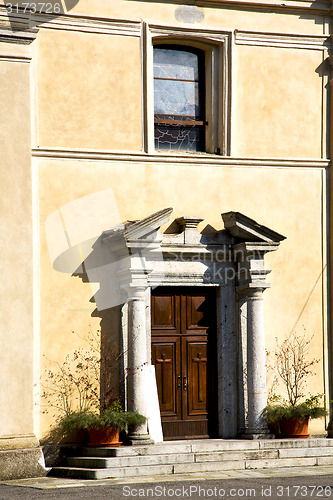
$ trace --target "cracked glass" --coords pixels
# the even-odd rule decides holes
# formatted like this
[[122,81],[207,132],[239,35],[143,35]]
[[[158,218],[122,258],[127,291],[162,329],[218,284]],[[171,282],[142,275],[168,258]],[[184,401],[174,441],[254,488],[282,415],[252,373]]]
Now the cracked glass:
[[205,151],[205,137],[204,82],[204,52],[198,49],[181,46],[160,45],[154,47],[154,106],[155,128],[155,149]]

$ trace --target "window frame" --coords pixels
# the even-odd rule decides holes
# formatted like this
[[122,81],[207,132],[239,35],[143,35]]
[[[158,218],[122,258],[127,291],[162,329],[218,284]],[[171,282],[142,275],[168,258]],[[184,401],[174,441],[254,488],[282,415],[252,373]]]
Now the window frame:
[[[215,154],[225,156],[230,155],[231,109],[231,32],[220,32],[209,30],[176,29],[158,26],[144,25],[143,64],[144,89],[143,98],[144,120],[143,148],[146,153],[153,154],[173,154],[177,155],[184,154],[192,155],[197,154]],[[205,105],[207,126],[206,128],[205,152],[199,152],[183,150],[155,150],[154,123],[154,89],[153,66],[153,53],[154,45],[182,45],[203,50],[205,54]]]

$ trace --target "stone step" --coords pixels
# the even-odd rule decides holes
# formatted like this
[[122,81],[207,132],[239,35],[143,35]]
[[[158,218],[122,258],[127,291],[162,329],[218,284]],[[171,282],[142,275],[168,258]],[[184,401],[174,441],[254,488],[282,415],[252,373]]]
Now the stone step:
[[311,438],[307,439],[279,439],[259,440],[259,449],[288,448],[333,448],[333,439],[329,438]]
[[168,475],[173,474],[174,465],[157,465],[133,467],[111,468],[100,469],[86,468],[62,467],[54,467],[49,475],[56,477],[84,479],[96,479],[119,478],[138,476],[163,475]]
[[108,467],[104,468],[88,467],[59,467],[52,469],[52,476],[82,479],[120,478],[138,476],[148,476],[169,474],[181,474],[207,472],[214,472],[232,470],[238,470],[255,469],[297,467],[324,465],[333,465],[333,457],[331,457],[329,462],[322,463],[318,457],[303,458],[271,459],[235,460],[226,460],[218,462],[182,463],[151,465],[143,465],[123,467]]
[[194,457],[193,453],[181,454],[177,453],[176,454],[143,456],[111,457],[107,458],[101,457],[67,457],[67,465],[71,467],[96,468],[108,468],[127,467],[159,465],[194,462]]
[[221,452],[217,451],[210,453],[177,453],[161,455],[156,454],[152,455],[118,456],[100,456],[76,457],[67,457],[67,465],[72,467],[95,468],[118,467],[126,467],[144,465],[150,465],[167,464],[217,462],[247,460],[263,460],[291,458],[309,458],[311,457],[326,458],[328,463],[330,458],[333,460],[333,448],[301,448],[291,449],[246,450],[224,451]]
[[85,447],[83,451],[85,456],[98,456],[107,457],[161,455],[180,453],[210,453],[226,451],[251,450],[283,449],[306,448],[333,448],[333,439],[321,438],[308,439],[289,439],[255,440],[251,441],[243,440],[223,440],[217,439],[207,440],[175,441],[145,446],[124,446],[112,448],[108,447],[92,448]]
[[120,478],[133,476],[163,474],[174,474],[223,471],[228,470],[238,470],[333,465],[333,439],[296,439],[294,440],[266,440],[250,441],[230,440],[178,441],[146,446],[133,446],[114,448],[87,448],[83,450],[84,456],[76,457],[67,457],[66,467],[55,467],[50,474],[56,476],[74,478],[94,479],[111,478]]
[[115,457],[119,457],[157,455],[166,455],[178,453],[191,453],[192,451],[191,445],[187,444],[184,440],[181,444],[171,445],[157,444],[146,446],[135,446],[107,447],[92,448],[86,447],[83,450],[83,454],[86,456]]

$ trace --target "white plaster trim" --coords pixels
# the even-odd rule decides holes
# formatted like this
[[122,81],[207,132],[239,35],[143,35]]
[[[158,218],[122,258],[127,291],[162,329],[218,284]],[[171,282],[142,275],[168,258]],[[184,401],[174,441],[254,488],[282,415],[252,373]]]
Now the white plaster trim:
[[248,45],[261,46],[287,48],[304,49],[319,50],[324,51],[330,49],[332,44],[330,39],[331,38],[325,35],[315,35],[311,36],[309,35],[295,34],[277,33],[263,32],[249,31],[235,30],[235,43],[239,45]]
[[[274,0],[270,1],[264,0],[255,2],[252,0],[197,0],[196,4],[197,6],[215,8],[230,8],[250,11],[260,11],[272,13],[272,12],[300,13],[309,13],[309,11],[313,14],[330,15],[330,4],[326,0],[322,0],[320,5],[313,7],[314,3],[310,0],[285,0],[284,3],[275,3]],[[178,3],[176,0],[174,3]]]
[[190,28],[177,26],[148,24],[146,28],[145,45],[146,68],[144,94],[145,124],[144,131],[146,135],[144,142],[146,152],[154,153],[153,98],[153,44],[160,43],[179,43],[198,47],[206,51],[206,118],[208,122],[206,133],[206,149],[212,153],[218,150],[224,155],[230,154],[231,112],[231,92],[232,88],[231,81],[231,49],[232,31],[223,31],[214,29]]
[[37,35],[38,30],[20,31],[14,32],[9,28],[0,28],[0,42],[12,43],[17,44],[21,44],[25,45],[29,44],[35,40]]
[[7,62],[23,63],[27,63],[29,64],[31,62],[32,58],[28,56],[23,56],[15,54],[0,54],[0,61]]
[[40,233],[39,210],[39,170],[37,160],[32,160],[31,170],[32,172],[32,213],[33,235],[33,322],[33,427],[34,433],[38,438],[40,435],[40,377],[41,373],[40,366],[40,283]]
[[141,21],[120,20],[83,16],[77,16],[68,14],[55,17],[44,14],[35,14],[31,16],[31,20],[42,24],[38,27],[45,29],[56,29],[108,35],[132,36],[137,37],[141,37]]
[[[323,343],[323,377],[325,401],[327,409],[329,411],[330,393],[330,356],[329,333],[329,316],[330,316],[328,300],[329,294],[328,265],[327,265],[329,252],[329,220],[330,222],[329,213],[328,195],[329,183],[329,172],[323,170],[321,182],[322,182],[322,204],[321,208],[322,212],[321,228],[322,242],[322,291],[322,301]],[[329,418],[325,416],[326,422],[326,428]]]
[[32,147],[38,147],[39,141],[39,131],[38,120],[39,116],[38,109],[38,70],[37,72],[38,60],[37,54],[38,48],[38,44],[33,44],[31,48],[32,55],[32,59],[30,67],[30,84],[31,106],[31,143]]
[[56,160],[73,160],[113,162],[150,163],[162,164],[166,163],[172,166],[172,164],[188,164],[204,166],[230,166],[241,167],[245,166],[250,167],[276,167],[325,168],[330,166],[330,159],[282,158],[265,158],[226,156],[213,155],[208,153],[198,154],[185,153],[175,154],[148,154],[141,152],[115,152],[103,150],[76,149],[56,148],[33,148],[32,153],[33,158]]
[[[37,24],[38,28],[33,28],[28,31],[20,31],[12,33],[8,19],[8,14],[4,6],[0,8],[0,19],[9,26],[6,31],[14,37],[18,37],[23,39],[36,38],[39,28],[47,29],[55,29],[112,35],[120,35],[140,37],[142,20],[124,19],[116,19],[92,16],[79,16],[74,14],[66,13],[62,15],[56,15],[41,13],[30,14],[29,12],[24,13],[23,8],[11,15],[11,19],[15,20],[19,26],[20,22],[23,26],[27,26],[27,23],[33,24]],[[0,39],[4,30],[0,29]]]
[[190,28],[177,25],[172,26],[169,24],[149,24],[149,29],[153,36],[160,36],[183,37],[194,37],[198,39],[205,39],[213,41],[227,41],[231,35],[231,31],[221,30],[216,29],[212,28],[206,28],[200,27],[196,28],[192,27]]

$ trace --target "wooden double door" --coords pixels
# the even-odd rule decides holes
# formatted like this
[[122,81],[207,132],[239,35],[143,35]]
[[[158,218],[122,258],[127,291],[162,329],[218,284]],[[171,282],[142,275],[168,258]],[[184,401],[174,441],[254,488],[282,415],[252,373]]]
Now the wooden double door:
[[216,368],[217,353],[216,348],[216,326],[215,289],[209,288],[159,287],[152,291],[151,317],[152,331],[152,363],[155,367],[164,439],[179,439],[215,437],[217,429]]

